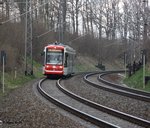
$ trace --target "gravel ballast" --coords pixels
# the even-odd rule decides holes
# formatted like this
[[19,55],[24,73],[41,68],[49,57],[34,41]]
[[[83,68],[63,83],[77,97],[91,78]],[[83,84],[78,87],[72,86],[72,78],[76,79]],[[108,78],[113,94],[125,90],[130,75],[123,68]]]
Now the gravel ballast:
[[[13,91],[8,95],[0,99],[0,128],[91,128],[91,125],[88,124],[88,122],[86,126],[86,121],[80,120],[74,116],[59,108],[46,100],[39,94],[38,93],[36,89],[37,80],[28,83],[22,87]],[[126,112],[131,114],[145,119],[150,120],[150,107],[149,109],[150,104],[148,103],[127,98],[101,90],[95,88],[91,86],[86,84],[83,80],[80,75],[78,76],[73,77],[70,79],[62,82],[64,83],[66,88],[86,98],[96,102],[115,109]]]
[[[65,81],[63,81],[65,88],[66,88],[71,91],[80,96],[95,102],[100,104],[117,110],[120,111],[136,116],[147,120],[150,120],[150,103],[142,101],[141,101],[127,97],[123,96],[113,93],[102,90],[94,87],[84,82],[80,75],[73,77],[72,78]],[[95,80],[97,78],[93,78],[94,80],[92,80],[97,82],[99,82]],[[76,81],[76,83],[73,83],[73,81]]]
[[[76,121],[71,119],[67,116],[65,116],[65,114],[60,113],[56,110],[55,106],[48,105],[41,100],[33,90],[33,84],[37,83],[37,79],[35,82],[35,80],[31,82],[30,82],[23,87],[15,90],[13,91],[8,95],[0,99],[0,128],[86,128],[86,127],[81,125],[81,124]],[[34,87],[35,88],[36,84]]]

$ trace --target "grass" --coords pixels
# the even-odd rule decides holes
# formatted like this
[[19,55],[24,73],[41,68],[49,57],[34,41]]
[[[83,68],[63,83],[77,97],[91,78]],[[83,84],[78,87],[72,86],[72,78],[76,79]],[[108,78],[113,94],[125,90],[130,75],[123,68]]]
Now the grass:
[[2,92],[2,72],[0,72],[0,97],[6,95],[11,91],[17,88],[22,87],[25,83],[37,78],[39,78],[43,76],[42,73],[42,65],[39,64],[34,61],[33,63],[34,67],[33,66],[34,75],[32,76],[24,76],[26,75],[22,72],[17,71],[15,76],[15,71],[7,72],[5,72],[5,76],[4,79],[5,77],[4,87],[5,93]]
[[75,66],[75,72],[86,72],[99,70],[98,67],[97,69],[95,65],[97,64],[97,61],[92,58],[88,57],[84,55],[85,56],[79,56],[77,57],[75,63],[76,61]]
[[77,64],[75,67],[76,72],[84,72],[95,71],[99,69],[95,67],[97,66],[90,66],[81,64]]
[[[143,83],[143,68],[139,69],[141,70],[136,71],[136,73],[130,77],[129,77],[125,79],[124,78],[124,83],[130,87],[142,90],[150,92],[150,81],[145,85],[145,89]],[[150,76],[150,70],[147,66],[146,69],[146,74],[145,72],[146,76]]]

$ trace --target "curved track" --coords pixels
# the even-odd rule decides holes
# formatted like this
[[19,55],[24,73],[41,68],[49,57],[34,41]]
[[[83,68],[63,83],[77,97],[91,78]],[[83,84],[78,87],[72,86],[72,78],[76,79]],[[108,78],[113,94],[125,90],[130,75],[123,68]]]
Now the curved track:
[[121,89],[125,91],[126,91],[140,95],[142,97],[143,95],[143,99],[145,97],[149,97],[148,100],[150,97],[150,93],[148,92],[143,91],[135,89],[132,88],[132,89],[128,87],[121,86],[118,84],[113,83],[108,81],[103,78],[104,76],[115,73],[123,73],[119,71],[118,72],[110,71],[112,72],[108,71],[110,72],[101,73],[98,78],[99,81],[104,83],[108,85],[116,88]]
[[47,99],[60,107],[78,116],[79,117],[84,119],[92,123],[93,123],[98,126],[105,128],[111,128],[109,127],[115,128],[119,128],[118,126],[107,122],[99,119],[93,116],[79,110],[62,102],[53,96],[52,96],[45,91],[42,87],[42,83],[47,79],[44,79],[40,80],[40,81],[37,86],[39,92]]
[[[89,111],[102,111],[109,114],[131,122],[135,124],[139,125],[143,127],[148,127],[150,124],[150,122],[146,120],[144,120],[140,118],[135,117],[128,114],[123,113],[107,107],[93,102],[81,97],[69,91],[62,87],[60,83],[61,81],[62,80],[58,80],[57,83],[57,87],[67,95],[87,105],[87,106],[91,106],[93,108],[97,110],[90,110],[88,107]],[[109,123],[106,121],[102,120],[98,117],[95,116],[95,117],[91,114],[88,113],[81,110],[78,110],[78,108],[74,108],[74,105],[73,107],[67,104],[62,102],[63,101],[57,100],[60,98],[54,98],[56,97],[52,96],[43,89],[42,84],[45,80],[46,79],[44,79],[39,82],[38,87],[39,92],[46,98],[52,102],[56,104],[62,108],[78,116],[95,124],[102,127],[124,127],[121,125],[120,124],[114,125],[113,123]],[[128,123],[130,128],[133,124]],[[82,106],[81,108],[85,107],[86,106]],[[81,103],[80,105],[77,106],[81,106]],[[125,127],[127,127],[128,126],[123,126]],[[118,120],[117,122],[119,122]]]
[[150,102],[150,93],[134,89],[129,88],[127,87],[121,86],[117,84],[110,82],[104,79],[103,80],[103,76],[114,73],[120,73],[124,71],[107,71],[109,72],[102,73],[99,75],[98,80],[109,86],[103,86],[97,83],[93,82],[88,79],[88,77],[92,76],[96,74],[99,74],[97,73],[90,73],[86,75],[85,75],[84,79],[86,83],[87,82],[89,84],[90,84],[95,87],[98,88],[111,92],[121,95],[132,98],[148,102]]
[[75,99],[83,103],[88,105],[89,106],[90,106],[99,110],[110,114],[114,116],[116,116],[122,119],[126,120],[130,122],[135,123],[142,126],[146,127],[150,126],[150,122],[146,120],[130,115],[119,111],[115,110],[111,108],[109,108],[107,107],[96,103],[81,97],[73,93],[61,86],[60,81],[62,80],[58,80],[57,83],[57,87],[66,94]]

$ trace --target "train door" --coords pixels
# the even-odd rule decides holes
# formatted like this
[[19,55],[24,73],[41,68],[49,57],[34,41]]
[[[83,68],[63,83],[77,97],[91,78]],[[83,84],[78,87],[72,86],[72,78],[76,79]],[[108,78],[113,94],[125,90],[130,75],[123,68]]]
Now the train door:
[[65,57],[64,66],[64,75],[68,75],[73,73],[74,71],[74,59],[73,61],[74,57],[74,54],[69,53],[65,53]]
[[68,58],[69,56],[67,52],[65,52],[64,55],[64,75],[67,75],[68,73]]

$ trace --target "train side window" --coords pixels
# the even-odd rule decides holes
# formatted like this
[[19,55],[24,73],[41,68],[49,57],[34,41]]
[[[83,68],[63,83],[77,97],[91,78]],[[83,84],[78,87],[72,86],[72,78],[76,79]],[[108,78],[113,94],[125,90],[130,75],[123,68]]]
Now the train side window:
[[68,53],[65,53],[65,61],[64,66],[67,67],[68,63],[67,65],[68,61]]

